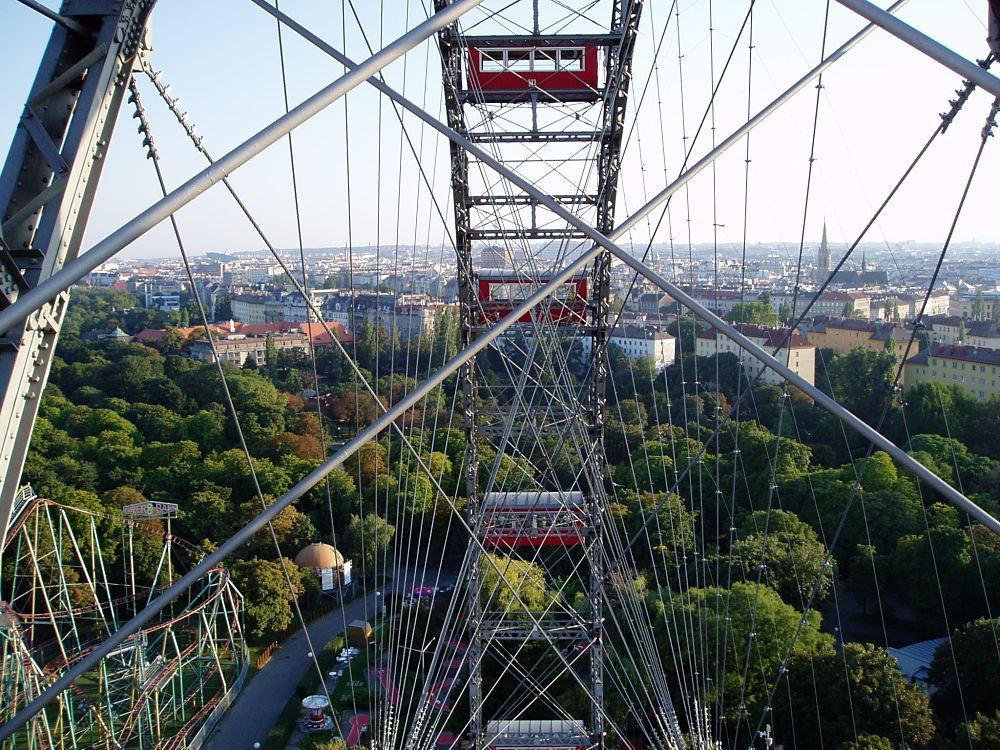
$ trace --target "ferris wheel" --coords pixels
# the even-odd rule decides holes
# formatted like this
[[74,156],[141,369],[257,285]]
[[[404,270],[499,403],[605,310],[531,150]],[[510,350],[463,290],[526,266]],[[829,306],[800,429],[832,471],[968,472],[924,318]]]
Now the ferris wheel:
[[[926,552],[938,595],[927,606],[939,637],[993,614],[992,537],[1000,528],[988,500],[989,448],[971,457],[911,430],[902,374],[912,356],[958,222],[982,211],[1000,82],[990,71],[996,46],[958,54],[900,20],[902,1],[886,12],[862,0],[838,0],[850,10],[671,5],[632,0],[405,3],[405,13],[341,4],[336,35],[295,20],[310,10],[251,0],[247,40],[275,42],[282,102],[275,119],[217,158],[171,90],[146,30],[168,2],[68,2],[58,12],[21,0],[55,24],[0,179],[4,284],[0,313],[4,440],[0,510],[4,523],[2,627],[7,726],[0,733],[13,747],[200,742],[242,685],[247,659],[236,590],[221,565],[267,529],[284,577],[294,589],[276,528],[279,515],[298,502],[332,542],[354,544],[365,563],[360,592],[376,635],[348,688],[321,684],[337,730],[349,743],[385,747],[696,748],[802,746],[865,747],[926,744],[934,734],[927,696],[898,676],[885,648],[903,642],[893,607],[921,601],[902,570]],[[214,334],[206,336],[223,385],[218,392],[250,468],[246,500],[262,508],[243,528],[191,553],[187,573],[102,580],[97,513],[89,560],[58,497],[35,499],[21,480],[74,283],[168,218],[206,332],[210,318],[184,234],[183,207],[222,182],[257,244],[266,247],[341,368],[324,383],[315,340],[308,344],[322,457],[297,465],[278,493],[262,489],[251,431],[258,416],[241,415]],[[950,199],[943,244],[925,258],[892,258],[894,277],[907,277],[906,260],[925,264],[896,358],[861,414],[845,409],[835,365],[801,336],[814,306],[841,299],[829,290],[873,225],[897,221],[895,198],[938,137],[946,135],[974,152],[947,151],[928,182]],[[957,78],[927,117],[928,143],[878,118],[910,91],[893,91],[878,69],[856,100],[825,93],[869,36],[896,37],[934,60],[912,76]],[[156,195],[140,214],[82,253],[90,211],[103,211],[98,185],[117,123],[137,120],[142,156],[154,165]],[[236,171],[278,140],[287,142],[294,241],[276,241],[254,214],[272,209]],[[827,202],[848,242],[834,269],[826,239],[815,276],[806,250],[823,177],[856,169],[876,152],[887,160]],[[335,313],[319,304],[307,262],[310,208],[328,219],[351,302]],[[972,731],[981,701],[955,650],[935,661],[963,700],[949,731]],[[961,546],[974,602],[957,614],[934,548],[946,538]],[[202,163],[178,188],[169,189],[167,148],[187,140]],[[416,278],[447,265],[456,279],[448,303],[415,295]],[[293,107],[295,59],[327,85]],[[995,44],[995,4],[965,20]],[[763,225],[798,235],[766,250],[753,247]],[[853,146],[838,150],[817,135],[830,121]],[[293,141],[313,118],[324,124],[316,142]],[[342,496],[329,489],[332,471],[354,481]],[[162,137],[152,101],[180,135]],[[318,187],[333,163],[344,177],[336,187]],[[986,389],[988,358],[967,371]],[[869,675],[885,677],[874,700],[865,692]],[[144,535],[157,516],[123,524]],[[246,114],[226,100],[236,133]],[[384,286],[408,301],[383,307]],[[331,316],[340,314],[354,336],[341,337]],[[333,385],[338,405],[324,405],[319,392]],[[891,530],[881,513],[909,519]],[[960,424],[941,402],[943,425]],[[823,173],[821,145],[836,163]],[[740,319],[752,313],[782,325]]]

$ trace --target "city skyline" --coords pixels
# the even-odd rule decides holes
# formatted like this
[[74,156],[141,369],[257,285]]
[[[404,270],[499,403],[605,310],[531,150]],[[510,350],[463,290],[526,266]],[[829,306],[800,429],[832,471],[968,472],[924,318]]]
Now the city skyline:
[[[825,220],[833,247],[851,242],[938,120],[958,81],[954,74],[878,30],[824,75],[805,247],[814,246]],[[715,117],[717,142],[818,61],[822,27],[796,4],[774,3],[757,11],[750,104],[746,94],[746,36],[741,37],[713,112],[706,108],[710,86],[704,2],[669,21],[653,10],[644,17],[649,31],[669,32],[656,69],[650,67],[651,48],[636,51],[637,126],[626,148],[618,216],[621,221],[680,170],[681,148],[703,115]],[[423,161],[437,207],[425,189],[391,109],[361,88],[349,96],[351,220],[348,226],[344,107],[339,103],[294,133],[305,247],[381,244],[447,245],[447,230],[436,214],[450,214],[444,139],[407,121],[407,131]],[[233,1],[204,8],[190,2],[160,3],[153,15],[153,61],[216,158],[283,111],[274,21],[250,4]],[[743,173],[747,145],[739,143],[675,197],[671,228],[661,229],[656,242],[711,243],[714,230],[722,244],[742,244],[743,187],[749,186],[747,242],[797,249],[801,237],[815,89],[810,87],[751,135],[749,180]],[[963,114],[865,240],[873,242],[935,242],[945,237],[978,142],[989,95],[976,91]],[[84,246],[90,246],[157,198],[154,178],[138,140],[123,126],[115,137]],[[232,180],[276,246],[298,248],[286,142],[281,142],[235,174]],[[246,250],[263,246],[220,186],[177,214],[183,235],[193,252]],[[11,22],[2,32],[18,64],[5,69],[0,143],[7,144],[51,23],[26,7],[10,8]],[[950,14],[928,0],[913,0],[899,15],[969,58],[985,54],[985,11],[962,3]],[[147,80],[140,85],[169,184],[177,185],[205,164],[184,139]],[[441,112],[436,47],[427,43],[387,70],[387,79],[433,112]],[[286,30],[283,34],[292,104],[339,74],[337,67]],[[998,240],[986,186],[999,161],[995,149],[987,148],[954,240],[992,242]],[[289,2],[284,9],[339,47],[339,14]],[[729,8],[715,18],[714,55],[716,77],[744,16]],[[173,255],[175,244],[166,222],[128,248],[126,257]],[[831,9],[828,52],[864,24],[860,19],[834,3]],[[408,3],[406,12],[384,19],[381,34],[386,42],[420,20],[420,3]],[[685,100],[680,101],[675,28],[700,29],[679,42],[684,64]],[[372,44],[379,45],[377,8],[359,10]],[[210,38],[217,49],[211,61],[192,60],[189,49]],[[366,52],[356,33],[349,42],[348,55],[360,60]],[[703,131],[694,156],[708,152],[710,135]],[[644,226],[632,235],[636,243],[649,238]],[[132,108],[125,104],[121,118],[131,123]],[[247,59],[240,48],[260,51]],[[686,106],[683,128],[677,113]]]

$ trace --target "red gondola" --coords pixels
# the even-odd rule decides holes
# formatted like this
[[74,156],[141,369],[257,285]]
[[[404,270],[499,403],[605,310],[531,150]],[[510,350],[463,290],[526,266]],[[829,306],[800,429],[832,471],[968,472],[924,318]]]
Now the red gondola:
[[596,91],[598,85],[599,61],[597,45],[571,47],[523,47],[517,48],[469,47],[468,86],[469,90],[522,92],[536,89],[548,92],[571,91]]
[[[492,323],[504,318],[533,293],[549,282],[550,278],[532,278],[518,272],[495,271],[479,274],[477,278],[477,291],[482,311],[476,311],[478,324]],[[530,323],[535,318],[557,323],[580,324],[586,322],[587,294],[587,275],[581,275],[567,281],[530,313],[519,318],[518,323]]]
[[493,492],[484,494],[482,502],[486,527],[483,542],[486,547],[509,549],[519,547],[575,546],[584,542],[585,514],[583,492],[554,492],[532,491],[528,492]]

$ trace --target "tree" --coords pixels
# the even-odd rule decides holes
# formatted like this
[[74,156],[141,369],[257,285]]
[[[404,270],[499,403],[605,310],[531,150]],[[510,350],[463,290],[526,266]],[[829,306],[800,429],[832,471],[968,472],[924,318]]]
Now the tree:
[[269,634],[280,632],[290,625],[295,617],[290,603],[304,592],[300,570],[291,560],[284,560],[292,585],[290,590],[280,562],[250,558],[250,560],[234,561],[231,567],[233,579],[245,598],[245,611],[248,631],[252,637],[260,639]]
[[846,354],[838,356],[826,365],[833,396],[846,408],[875,427],[880,417],[891,402],[894,374],[894,358],[884,351],[874,351],[857,348]]
[[695,341],[696,336],[699,326],[697,320],[690,316],[684,316],[667,325],[667,332],[676,337],[676,353],[678,358],[686,354],[690,354],[696,352]]
[[[834,653],[832,636],[820,632],[820,614],[812,609],[804,614],[784,603],[773,589],[748,583],[736,583],[730,588],[692,588],[681,594],[669,589],[653,590],[646,598],[652,619],[657,647],[664,657],[666,667],[680,672],[696,662],[704,674],[709,676],[707,702],[721,701],[726,723],[732,729],[749,717],[756,720],[767,704],[772,687],[779,675],[782,662],[789,650],[804,654],[806,659],[821,653]],[[685,628],[675,628],[674,621],[689,623]]]
[[[894,658],[884,649],[870,644],[849,642],[844,644],[840,652],[829,650],[814,655],[794,654],[788,663],[787,683],[777,690],[774,714],[777,740],[792,743],[792,726],[794,720],[794,748],[836,747],[880,747],[876,739],[860,745],[862,735],[889,736],[897,746],[923,747],[934,737],[934,726],[927,695],[921,687],[909,683],[901,672]],[[850,744],[857,738],[859,745]]]
[[373,513],[367,513],[363,517],[352,515],[345,534],[345,544],[355,558],[360,559],[366,574],[372,574],[377,570],[380,559],[387,550],[396,531],[395,527],[383,518]]
[[954,726],[966,716],[972,716],[977,713],[994,714],[1000,710],[1000,670],[997,666],[1000,649],[1000,618],[989,619],[981,618],[968,623],[953,632],[950,642],[942,643],[935,653],[931,666],[928,681],[935,689],[933,701],[936,712],[948,726]]
[[977,713],[972,719],[959,725],[956,731],[954,741],[945,744],[946,750],[966,750],[971,747],[981,750],[1000,750],[1000,711],[995,711],[988,715]]
[[518,613],[533,612],[537,613],[544,610],[552,603],[553,594],[547,590],[544,570],[539,564],[513,559],[500,554],[481,553],[482,584],[480,592],[481,604],[485,610],[507,616]]
[[[310,519],[293,506],[286,506],[271,521],[269,528],[265,528],[255,534],[241,552],[247,557],[274,558],[277,554],[274,544],[276,538],[278,546],[282,551],[298,551],[316,539],[317,532]],[[258,498],[240,504],[238,526],[244,526],[264,510]],[[267,506],[273,505],[273,501],[268,501]]]
[[793,317],[794,313],[792,306],[788,301],[783,301],[779,307],[778,316],[783,323],[789,323]]
[[923,615],[930,624],[942,615],[942,596],[948,616],[961,621],[974,616],[982,610],[982,595],[975,596],[974,592],[981,589],[978,576],[974,571],[971,539],[958,511],[952,507],[937,503],[927,510],[928,532],[901,537],[890,560],[891,570],[907,603]]
[[774,327],[780,326],[781,320],[769,302],[761,301],[738,303],[733,306],[729,313],[725,315],[726,320],[736,323],[742,323]]
[[615,479],[620,485],[635,489],[641,492],[665,492],[671,488],[676,478],[672,456],[673,452],[671,444],[658,441],[647,441],[641,445],[630,463],[624,461],[615,469]]
[[974,320],[982,320],[986,319],[986,308],[985,299],[982,290],[977,290],[972,307],[972,316]]
[[745,536],[732,544],[732,558],[747,580],[758,580],[759,565],[764,564],[759,580],[775,589],[787,603],[800,608],[808,603],[813,587],[817,588],[817,603],[830,593],[833,583],[832,565],[824,566],[826,549],[813,529],[790,512],[775,509],[770,511],[755,511],[744,526]]
[[668,573],[675,571],[680,575],[683,571],[688,556],[695,548],[695,525],[696,515],[687,509],[682,498],[675,494],[655,493],[639,493],[626,492],[623,498],[628,514],[627,528],[629,539],[645,527],[649,542],[637,545],[633,551],[637,564],[643,567],[654,562],[661,569],[665,568]]
[[848,740],[837,746],[837,750],[895,750],[895,746],[892,741],[881,735],[877,735],[866,733],[859,733],[856,739]]

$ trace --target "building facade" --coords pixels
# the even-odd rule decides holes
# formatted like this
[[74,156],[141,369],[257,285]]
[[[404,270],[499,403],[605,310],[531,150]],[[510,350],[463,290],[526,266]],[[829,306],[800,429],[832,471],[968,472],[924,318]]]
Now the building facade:
[[[814,385],[815,377],[815,360],[816,346],[797,333],[789,333],[788,328],[771,328],[748,324],[735,324],[734,327],[751,341],[772,354],[781,344],[781,351],[775,354],[776,358],[809,383]],[[696,339],[696,352],[698,356],[713,356],[717,354],[733,353],[743,365],[748,378],[752,380],[759,375],[762,381],[780,386],[784,381],[782,377],[765,366],[762,362],[745,351],[724,333],[713,328],[698,332]],[[787,335],[788,341],[782,344]]]
[[981,348],[972,346],[932,343],[930,347],[907,360],[905,367],[907,387],[927,382],[958,386],[980,400],[1000,396],[1000,350]]
[[[219,360],[243,367],[250,359],[259,367],[265,366],[266,360],[267,336],[247,336],[239,334],[231,334],[218,338],[214,343]],[[277,351],[296,349],[309,353],[309,341],[307,335],[300,333],[271,334],[271,338]],[[211,343],[203,338],[189,342],[187,350],[188,356],[196,360],[212,363],[215,359]]]

